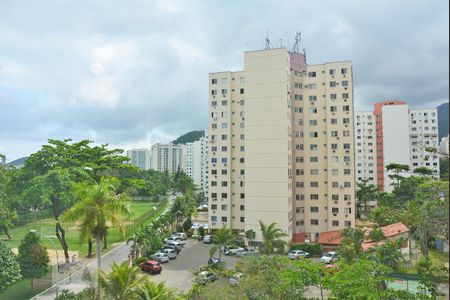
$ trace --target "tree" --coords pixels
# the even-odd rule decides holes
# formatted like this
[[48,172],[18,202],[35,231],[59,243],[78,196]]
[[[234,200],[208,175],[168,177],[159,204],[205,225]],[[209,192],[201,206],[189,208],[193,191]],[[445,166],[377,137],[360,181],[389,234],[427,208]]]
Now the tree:
[[188,208],[187,203],[184,198],[184,197],[179,196],[181,197],[177,197],[173,203],[170,209],[170,212],[174,214],[176,217],[176,226],[178,226],[182,218],[186,217],[188,213]]
[[403,256],[400,250],[401,244],[405,241],[401,238],[394,241],[384,241],[383,245],[378,245],[371,249],[370,252],[371,253],[370,258],[388,267],[394,271],[398,271],[399,267],[400,261],[403,260]]
[[255,239],[256,235],[256,232],[252,229],[248,229],[250,230],[245,231],[245,235],[249,243],[250,246],[252,240]]
[[389,177],[389,178],[397,181],[398,182],[394,185],[398,188],[400,184],[401,179],[404,178],[401,174],[410,170],[408,165],[404,164],[391,163],[387,165],[386,164],[386,168],[387,172],[392,171],[395,173],[387,176]]
[[399,186],[394,188],[393,193],[396,198],[397,203],[396,208],[402,208],[408,203],[415,199],[416,199],[416,193],[419,186],[426,181],[430,179],[429,178],[418,176],[410,176],[401,179]]
[[369,232],[369,236],[368,236],[371,241],[376,243],[377,242],[381,241],[386,239],[386,238],[381,228],[379,227],[377,227],[375,228]]
[[98,279],[99,287],[104,295],[106,299],[125,300],[131,299],[135,299],[136,290],[139,286],[145,279],[145,277],[138,277],[139,272],[140,272],[139,268],[135,266],[131,266],[126,262],[119,264],[113,263],[111,267],[112,271],[109,273],[101,272]]
[[424,176],[430,176],[434,174],[434,171],[432,169],[425,167],[417,167],[419,168],[415,168],[413,172],[414,173]]
[[430,292],[431,296],[435,298],[442,295],[439,290],[439,285],[442,284],[448,283],[449,275],[449,270],[447,266],[441,265],[434,265],[429,257],[425,256],[418,261],[416,265],[417,271],[420,276],[419,283],[423,286],[419,288],[425,292]]
[[265,254],[269,255],[273,253],[274,252],[275,244],[277,244],[277,246],[282,246],[285,242],[280,238],[288,236],[287,235],[287,234],[283,232],[280,228],[276,228],[276,223],[272,223],[268,226],[263,223],[264,222],[259,221],[261,233],[263,238],[262,251]]
[[439,168],[440,179],[444,180],[448,180],[449,178],[449,161],[448,157],[441,157],[439,160]]
[[18,250],[18,260],[20,267],[22,276],[27,279],[31,279],[31,287],[33,290],[33,282],[34,278],[39,278],[45,275],[48,271],[49,257],[46,248],[41,244],[41,240],[37,234],[33,232],[30,232],[25,235],[20,244]]
[[9,286],[13,284],[17,281],[21,279],[21,270],[15,254],[11,250],[4,242],[0,241],[0,264],[1,268],[0,277],[0,291],[4,290]]
[[376,196],[378,188],[374,185],[373,184],[369,184],[367,179],[363,179],[363,180],[357,183],[357,189],[356,193],[357,201],[357,206],[358,218],[360,218],[364,213],[364,216],[367,216],[368,212],[368,203],[376,199]]
[[337,273],[325,276],[324,283],[325,287],[331,290],[332,294],[339,299],[386,299],[384,296],[386,292],[386,285],[388,268],[376,262],[365,259],[359,259],[350,264],[340,264]]
[[[228,243],[233,239],[233,234],[231,230],[232,229],[226,228],[225,226],[218,230],[217,231],[214,237],[215,238],[214,240],[215,244],[219,245],[221,248]],[[219,251],[219,259],[221,259],[221,257],[222,251]]]
[[176,300],[181,298],[177,296],[175,291],[166,287],[164,282],[156,283],[148,279],[147,279],[138,286],[135,291],[136,297],[137,300]]
[[16,212],[7,207],[6,205],[0,202],[0,233],[1,231],[9,238],[7,239],[11,240],[11,237],[9,233],[9,229],[10,229],[14,226],[13,222],[17,219],[17,215]]
[[361,245],[364,240],[364,234],[362,230],[354,228],[348,227],[342,231],[341,236],[341,244],[337,250],[346,263],[351,263],[361,255],[362,249]]
[[80,200],[62,215],[62,220],[67,221],[80,221],[80,239],[83,240],[95,237],[96,243],[96,252],[98,267],[101,267],[101,240],[106,236],[108,229],[108,222],[113,226],[119,228],[123,237],[125,234],[125,220],[124,216],[130,214],[129,205],[130,198],[126,195],[116,193],[117,187],[117,181],[111,178],[101,178],[100,183],[90,184],[80,183],[75,185],[74,190],[75,197]]

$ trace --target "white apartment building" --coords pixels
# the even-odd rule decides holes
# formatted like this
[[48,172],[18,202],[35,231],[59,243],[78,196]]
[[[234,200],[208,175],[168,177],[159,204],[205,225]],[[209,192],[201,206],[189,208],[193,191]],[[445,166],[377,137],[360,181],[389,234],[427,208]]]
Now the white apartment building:
[[375,118],[372,112],[355,112],[355,149],[356,171],[356,176],[357,182],[366,179],[369,184],[377,185],[377,172],[376,165],[377,167],[376,152],[376,135]]
[[194,184],[206,194],[207,189],[208,175],[207,162],[208,152],[207,141],[207,137],[202,137],[197,141],[183,145],[182,144],[183,151],[182,164],[182,168],[185,173],[193,179]]
[[357,112],[355,122],[356,158],[356,166],[357,180],[367,179],[371,183],[377,185],[383,191],[393,191],[393,182],[386,170],[386,166],[392,163],[403,164],[410,166],[410,171],[399,175],[408,176],[414,173],[414,169],[421,167],[427,167],[434,171],[435,176],[439,176],[439,156],[425,150],[429,147],[438,148],[438,132],[437,109],[433,108],[417,109],[410,109],[407,103],[403,101],[384,101],[375,103],[373,112]]
[[170,174],[182,170],[182,163],[183,149],[182,145],[176,145],[171,143],[167,144],[163,144],[157,143],[152,146],[151,152],[150,169],[163,172],[167,171]]
[[446,136],[448,137],[443,137],[441,140],[439,148],[439,153],[442,155],[449,155],[449,135]]
[[144,148],[138,148],[140,149],[135,149],[127,150],[127,157],[131,158],[130,164],[131,164],[138,167],[142,170],[148,170],[150,169],[150,165],[151,153],[150,149]]
[[259,221],[268,224],[274,223],[290,236],[285,239],[297,242],[308,240],[314,241],[321,232],[341,229],[347,226],[354,226],[354,191],[355,177],[354,166],[353,99],[352,62],[338,62],[315,65],[307,65],[303,54],[280,49],[244,52],[244,71],[210,73],[209,78],[209,144],[209,225],[213,230],[226,226],[236,231],[254,230],[257,234],[256,240],[261,240]]

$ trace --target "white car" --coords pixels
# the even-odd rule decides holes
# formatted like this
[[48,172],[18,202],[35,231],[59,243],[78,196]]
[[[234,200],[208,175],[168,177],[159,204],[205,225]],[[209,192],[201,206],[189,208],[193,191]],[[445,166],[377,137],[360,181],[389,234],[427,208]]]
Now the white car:
[[171,249],[163,249],[159,251],[159,252],[167,254],[167,256],[171,259],[175,259],[177,256],[177,254],[175,250]]
[[187,240],[187,234],[183,232],[178,232],[173,235],[171,236],[175,236],[181,238],[182,241]]
[[340,258],[339,254],[337,252],[331,251],[333,252],[329,252],[323,255],[320,260],[321,260],[322,263],[329,264],[335,261],[338,261]]
[[300,250],[293,250],[288,253],[288,258],[290,259],[297,260],[301,258],[309,258],[310,256],[311,255],[307,252]]
[[234,246],[233,247],[229,247],[224,251],[225,255],[236,255],[238,251],[240,251],[244,250],[244,251],[246,250],[240,247]]
[[197,223],[193,223],[191,227],[191,229],[195,230],[199,228],[200,225]]
[[252,255],[259,255],[259,251],[256,249],[250,249],[246,250],[244,249],[240,249],[242,250],[237,250],[236,252],[236,256],[243,257],[243,256]]
[[169,258],[170,259],[167,253],[159,252],[156,253],[149,258],[151,258],[161,263],[169,262]]
[[185,244],[185,243],[182,239],[181,237],[175,236],[171,236],[171,237],[164,239],[164,241],[167,245],[167,243],[172,242],[180,244],[182,246],[186,245]]
[[208,224],[202,224],[204,225],[199,225],[202,226],[206,231],[208,228]]

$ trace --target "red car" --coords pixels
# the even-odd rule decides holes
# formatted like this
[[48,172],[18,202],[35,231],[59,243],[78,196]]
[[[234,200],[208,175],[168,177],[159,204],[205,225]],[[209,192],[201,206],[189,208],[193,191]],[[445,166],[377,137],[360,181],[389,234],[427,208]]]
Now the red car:
[[139,265],[142,271],[147,271],[153,274],[160,274],[162,271],[162,267],[160,263],[156,261],[152,260],[151,260],[144,262]]

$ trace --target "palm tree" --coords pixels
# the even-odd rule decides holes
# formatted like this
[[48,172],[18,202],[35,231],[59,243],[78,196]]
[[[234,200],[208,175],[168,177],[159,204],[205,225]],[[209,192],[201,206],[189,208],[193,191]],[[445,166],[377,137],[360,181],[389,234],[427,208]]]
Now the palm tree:
[[130,241],[133,242],[131,249],[135,253],[135,257],[136,259],[140,257],[140,254],[144,253],[146,248],[149,246],[149,241],[146,234],[144,226],[142,226],[141,230],[136,232],[134,235],[127,240],[127,246]]
[[172,205],[170,209],[170,212],[174,214],[176,217],[176,224],[178,227],[181,218],[187,216],[188,212],[188,207],[187,203],[183,197],[177,197]]
[[279,247],[283,247],[286,242],[280,239],[283,237],[289,236],[287,234],[283,232],[280,228],[276,228],[276,223],[272,223],[268,226],[263,223],[264,222],[259,221],[260,225],[260,228],[263,239],[263,253],[267,254],[268,255],[272,254],[274,252],[274,248],[275,246]]
[[[215,235],[214,234],[215,243],[221,247],[229,243],[233,238],[233,233],[231,229],[225,227],[225,226],[218,230],[217,231]],[[219,251],[219,260],[221,259],[221,255],[222,251]]]
[[179,299],[174,290],[167,288],[163,282],[157,284],[152,281],[148,279],[138,286],[135,291],[136,296],[137,297],[133,299],[142,300],[172,300]]
[[124,262],[120,264],[113,262],[112,267],[112,271],[108,273],[101,271],[98,281],[99,283],[99,287],[104,294],[106,299],[123,300],[134,299],[136,291],[140,284],[144,284],[143,283],[146,277],[142,277],[138,278],[139,268],[135,266],[129,266],[127,262]]
[[101,265],[101,243],[102,239],[107,233],[108,228],[107,223],[111,223],[111,225],[120,229],[122,236],[125,236],[125,226],[124,215],[129,214],[129,197],[123,194],[116,194],[117,186],[115,180],[102,177],[100,183],[90,184],[80,183],[75,185],[74,192],[75,196],[80,200],[73,206],[63,214],[61,219],[65,221],[80,221],[80,239],[84,240],[95,236],[96,243],[96,252],[98,269]]

